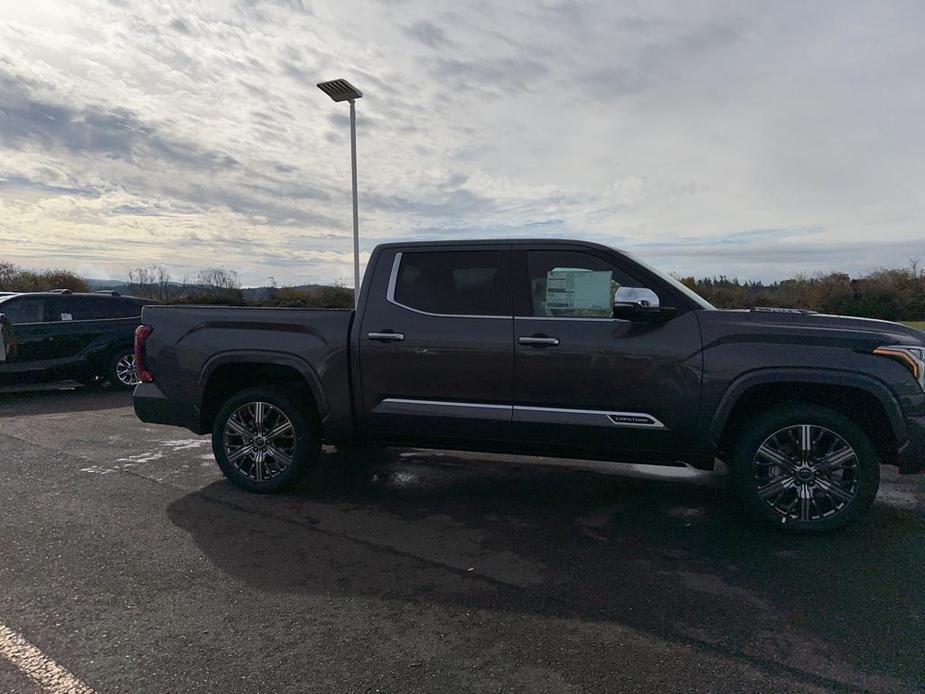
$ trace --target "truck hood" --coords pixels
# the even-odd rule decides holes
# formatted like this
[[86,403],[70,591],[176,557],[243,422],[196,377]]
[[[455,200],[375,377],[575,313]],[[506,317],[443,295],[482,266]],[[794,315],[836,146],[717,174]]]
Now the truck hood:
[[925,345],[925,332],[894,322],[863,318],[790,310],[785,311],[756,309],[736,310],[716,310],[698,311],[704,335],[704,344],[718,340],[727,341],[738,336],[749,341],[781,342],[798,344],[839,346],[865,350],[888,344]]

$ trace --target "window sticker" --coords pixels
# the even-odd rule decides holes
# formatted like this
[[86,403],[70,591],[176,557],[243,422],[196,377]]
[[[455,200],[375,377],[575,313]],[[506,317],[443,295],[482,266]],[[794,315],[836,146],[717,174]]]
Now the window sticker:
[[69,321],[73,320],[72,315],[71,313],[61,313],[60,316],[60,320],[63,321]]
[[588,311],[610,313],[612,309],[611,300],[611,271],[595,271],[579,268],[556,268],[547,272],[546,293],[546,307],[551,310]]

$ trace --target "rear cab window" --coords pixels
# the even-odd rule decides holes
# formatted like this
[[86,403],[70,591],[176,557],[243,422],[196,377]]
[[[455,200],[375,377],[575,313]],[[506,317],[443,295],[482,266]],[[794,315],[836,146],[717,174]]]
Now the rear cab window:
[[503,271],[504,250],[485,250],[410,251],[400,253],[397,261],[397,272],[390,282],[389,301],[406,308],[429,314],[471,316],[508,316],[512,315],[510,298],[504,290]]

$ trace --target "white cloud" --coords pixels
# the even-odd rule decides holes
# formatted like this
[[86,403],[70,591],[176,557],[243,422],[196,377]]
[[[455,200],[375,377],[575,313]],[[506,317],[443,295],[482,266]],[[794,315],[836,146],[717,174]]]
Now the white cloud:
[[77,6],[37,0],[0,6],[0,256],[25,264],[70,266],[112,277],[141,262],[161,262],[181,272],[217,262],[238,270],[246,282],[299,282],[351,277],[349,168],[344,105],[331,104],[313,85],[318,80],[344,75],[365,92],[358,105],[361,229],[365,250],[383,239],[488,235],[560,235],[605,241],[636,250],[667,270],[772,279],[814,270],[847,269],[858,272],[925,254],[923,220],[925,92],[919,86],[925,63],[925,44],[919,39],[925,8],[920,2],[809,4],[746,2],[547,2],[236,2],[167,3],[85,0]]

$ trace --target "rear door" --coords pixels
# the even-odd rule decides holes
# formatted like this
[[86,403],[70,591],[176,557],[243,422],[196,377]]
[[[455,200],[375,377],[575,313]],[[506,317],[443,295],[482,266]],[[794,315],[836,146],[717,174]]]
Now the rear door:
[[106,367],[106,362],[114,349],[131,345],[135,321],[140,322],[142,302],[132,299],[102,295],[98,296],[84,295],[63,295],[52,299],[50,339],[57,360],[67,369],[91,370],[97,372]]
[[108,298],[80,295],[63,295],[53,299],[50,329],[50,336],[55,352],[55,358],[66,364],[73,364],[79,361],[87,348],[102,337],[107,332],[107,320],[112,300]]
[[503,439],[509,435],[513,390],[513,305],[510,287],[509,255],[506,246],[425,247],[383,251],[378,262],[359,329],[362,415],[369,432],[377,438],[466,440]]

